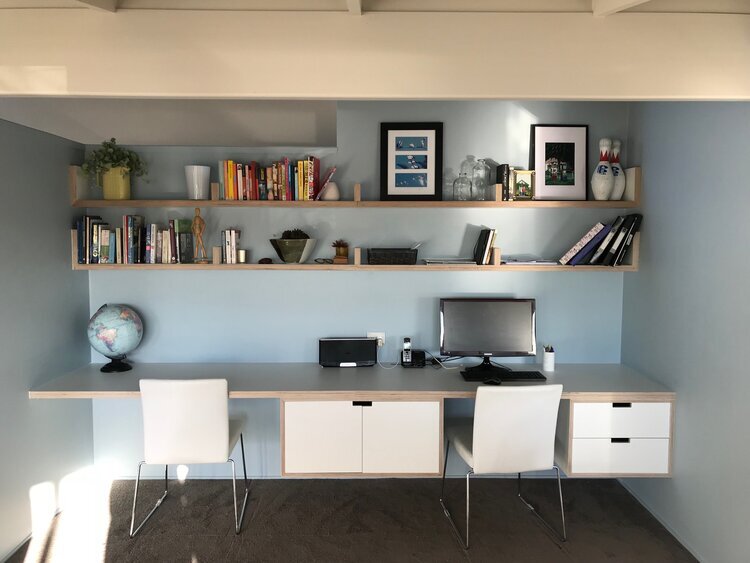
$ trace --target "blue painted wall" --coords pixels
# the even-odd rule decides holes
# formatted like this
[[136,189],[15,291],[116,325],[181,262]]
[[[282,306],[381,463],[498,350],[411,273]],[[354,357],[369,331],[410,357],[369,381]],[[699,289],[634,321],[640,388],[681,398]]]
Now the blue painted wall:
[[89,348],[84,331],[88,315],[88,281],[86,273],[70,271],[70,240],[60,234],[69,230],[74,214],[69,205],[67,182],[67,166],[82,157],[83,145],[0,120],[0,282],[0,428],[0,560],[16,548],[31,532],[30,487],[49,482],[53,508],[60,478],[92,462],[92,408],[87,401],[29,401],[27,391],[57,374],[79,367],[89,361]]
[[[554,342],[560,362],[620,362],[623,273],[572,273],[280,272],[276,271],[138,272],[90,272],[90,312],[107,302],[127,302],[139,310],[147,327],[143,344],[131,357],[136,361],[272,361],[317,362],[317,339],[324,336],[361,335],[377,329],[388,334],[382,360],[395,361],[403,336],[411,336],[416,347],[438,352],[437,306],[440,296],[501,296],[536,297],[538,308],[538,342]],[[274,253],[267,239],[288,227],[302,226],[319,240],[317,256],[332,256],[331,241],[341,237],[358,246],[404,245],[423,240],[420,256],[469,255],[481,224],[499,228],[499,245],[508,253],[534,253],[558,259],[594,222],[611,218],[616,214],[584,210],[374,209],[211,209],[204,210],[211,242],[216,242],[219,229],[231,226],[242,228],[242,246],[250,250],[252,261]],[[455,171],[466,154],[491,157],[499,162],[528,163],[529,123],[588,123],[590,127],[590,166],[595,166],[597,138],[606,135],[627,139],[628,105],[615,103],[417,102],[340,102],[337,129],[339,153],[326,157],[327,164],[338,164],[337,180],[345,196],[350,199],[354,182],[362,182],[366,199],[378,199],[378,142],[380,121],[443,121],[445,125],[445,166]],[[124,473],[131,475],[141,447],[137,405],[94,402],[95,448],[97,459],[116,460]],[[278,459],[262,454],[278,447],[278,409],[273,402],[252,432],[249,450],[253,475],[279,475]],[[171,174],[182,175],[181,168],[160,158],[165,149],[141,147],[153,170],[150,184],[139,184],[138,190],[162,190],[166,184],[179,185],[159,175],[171,166]],[[147,219],[164,223],[168,217],[190,217],[192,209],[144,210]],[[212,162],[216,156],[210,149],[181,148],[179,157]],[[119,220],[116,213],[106,216],[113,221]]]
[[647,214],[642,235],[640,272],[625,277],[622,360],[661,381],[677,393],[674,477],[668,480],[628,480],[627,485],[702,561],[747,562],[750,544],[746,523],[750,520],[749,450],[746,435],[750,394],[750,374],[744,356],[750,331],[750,302],[747,298],[750,270],[746,247],[750,234],[750,203],[746,167],[750,126],[750,103],[649,103],[633,105],[631,138],[639,140],[630,153],[642,153],[644,180],[644,209]]

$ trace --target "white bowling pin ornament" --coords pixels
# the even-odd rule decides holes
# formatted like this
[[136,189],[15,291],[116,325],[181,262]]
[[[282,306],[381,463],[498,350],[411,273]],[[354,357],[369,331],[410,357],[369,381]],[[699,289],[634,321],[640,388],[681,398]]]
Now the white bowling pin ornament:
[[621,142],[618,140],[613,140],[610,164],[614,178],[614,185],[612,193],[610,197],[611,200],[620,200],[624,193],[626,185],[626,179],[625,172],[620,162],[620,156]]
[[595,200],[608,200],[614,188],[614,178],[609,161],[609,155],[612,143],[607,137],[599,140],[600,153],[599,160],[591,180],[591,185],[593,194]]

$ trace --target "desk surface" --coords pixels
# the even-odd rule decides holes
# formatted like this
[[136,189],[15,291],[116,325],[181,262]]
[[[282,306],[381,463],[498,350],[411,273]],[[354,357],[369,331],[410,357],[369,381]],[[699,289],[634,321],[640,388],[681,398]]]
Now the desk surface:
[[[29,398],[36,399],[136,398],[140,395],[138,381],[142,379],[176,379],[223,378],[228,379],[230,398],[329,399],[339,398],[373,400],[400,399],[473,398],[480,383],[464,382],[458,369],[451,370],[427,368],[415,369],[370,367],[366,368],[323,368],[313,363],[251,363],[239,364],[151,363],[134,365],[132,371],[116,374],[100,373],[101,364],[90,364],[53,380],[29,391]],[[558,364],[556,371],[545,373],[548,383],[563,383],[563,398],[584,401],[675,401],[675,394],[660,384],[621,364]],[[513,364],[513,370],[540,370],[541,366]]]

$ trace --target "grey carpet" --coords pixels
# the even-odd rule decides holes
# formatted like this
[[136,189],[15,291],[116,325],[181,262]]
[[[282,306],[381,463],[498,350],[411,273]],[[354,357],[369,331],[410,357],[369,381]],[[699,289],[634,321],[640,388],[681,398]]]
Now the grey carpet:
[[[440,480],[417,479],[331,480],[253,480],[248,510],[240,536],[234,534],[230,481],[193,480],[182,484],[170,482],[170,496],[135,539],[128,538],[133,482],[115,481],[110,500],[111,521],[103,560],[117,562],[185,561],[190,562],[256,561],[301,562],[530,562],[611,561],[656,562],[696,560],[618,483],[612,480],[571,480],[563,482],[569,541],[560,546],[539,524],[517,498],[514,479],[472,479],[471,546],[467,552],[460,547],[438,503]],[[553,480],[528,480],[527,497],[557,525],[556,487]],[[62,530],[52,530],[42,561],[82,561],[86,557],[60,551]],[[464,514],[464,480],[450,479],[447,488],[448,507],[460,522]],[[146,481],[143,485],[139,512],[143,517],[160,493],[161,481]],[[24,560],[24,547],[8,561],[16,563]]]

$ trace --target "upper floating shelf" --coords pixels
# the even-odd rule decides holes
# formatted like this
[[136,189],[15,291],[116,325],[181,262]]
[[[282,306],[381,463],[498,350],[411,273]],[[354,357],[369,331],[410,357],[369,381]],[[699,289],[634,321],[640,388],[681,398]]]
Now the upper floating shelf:
[[597,201],[593,200],[531,200],[501,201],[502,185],[496,184],[496,201],[375,201],[361,200],[361,184],[355,184],[354,200],[344,201],[298,201],[260,200],[244,201],[222,200],[154,199],[113,200],[93,199],[77,199],[75,167],[71,167],[72,171],[70,175],[71,205],[78,208],[162,208],[185,207],[241,207],[328,208],[484,208],[488,209],[505,208],[557,208],[598,209],[628,209],[640,207],[641,183],[641,169],[637,167],[626,170],[628,177],[633,179],[629,182],[622,200]]

